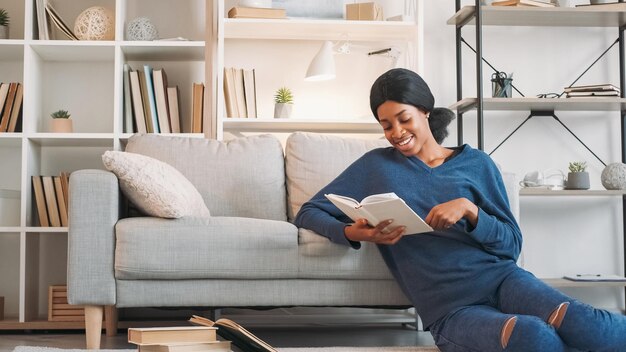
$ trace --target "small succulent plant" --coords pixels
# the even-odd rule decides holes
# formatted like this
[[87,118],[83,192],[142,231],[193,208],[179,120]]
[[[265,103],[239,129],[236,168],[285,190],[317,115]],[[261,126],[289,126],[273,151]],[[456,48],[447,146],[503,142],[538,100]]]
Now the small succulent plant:
[[0,9],[0,26],[8,26],[9,24],[9,17],[8,13],[5,9],[1,8]]
[[293,95],[290,89],[285,87],[282,87],[277,90],[275,96],[274,94],[274,99],[276,103],[291,104],[293,103]]
[[71,115],[70,115],[68,111],[64,110],[59,110],[52,113],[51,116],[54,119],[69,119]]
[[586,171],[587,163],[585,162],[570,162],[569,165],[569,172],[573,173],[584,172]]

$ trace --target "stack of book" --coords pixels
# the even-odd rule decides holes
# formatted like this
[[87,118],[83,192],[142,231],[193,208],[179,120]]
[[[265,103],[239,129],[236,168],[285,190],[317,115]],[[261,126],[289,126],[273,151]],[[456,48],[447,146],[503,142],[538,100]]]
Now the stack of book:
[[22,129],[21,125],[22,115],[23,89],[23,85],[18,82],[11,82],[9,83],[0,83],[0,133],[7,132],[20,132]]
[[143,65],[143,70],[134,70],[126,63],[124,69],[124,116],[125,132],[154,133],[170,133],[193,132],[191,131],[182,131],[180,118],[178,86],[168,86],[166,71],[162,68],[154,69],[149,65]]
[[567,98],[586,97],[620,97],[620,89],[612,84],[598,84],[596,85],[589,85],[575,86],[565,87],[564,90]]
[[216,328],[210,327],[187,327],[169,327],[147,328],[128,328],[128,342],[137,345],[139,352],[188,352],[211,351],[216,351],[231,352],[231,345],[230,341],[217,341]]
[[68,227],[69,173],[65,172],[61,172],[60,176],[32,176],[32,181],[35,200],[40,226],[45,227]]
[[490,5],[495,6],[506,6],[527,7],[555,7],[555,4],[548,0],[501,0],[499,1],[495,1]]
[[224,67],[224,92],[226,112],[226,117],[243,118],[257,118],[256,91],[256,87],[255,70],[246,70],[239,68],[228,68]]

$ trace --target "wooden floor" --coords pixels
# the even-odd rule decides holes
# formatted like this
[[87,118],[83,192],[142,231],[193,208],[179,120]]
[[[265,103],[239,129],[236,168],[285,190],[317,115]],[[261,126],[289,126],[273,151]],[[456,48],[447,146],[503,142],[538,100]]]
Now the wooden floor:
[[[430,346],[435,344],[429,332],[419,332],[399,324],[386,324],[384,325],[366,325],[354,326],[336,325],[321,326],[317,325],[289,327],[250,327],[251,331],[267,342],[276,347],[366,346]],[[31,332],[13,331],[0,331],[0,352],[12,351],[15,346],[41,346],[72,349],[85,348],[84,333],[80,331],[35,331]],[[113,337],[102,336],[101,349],[130,349],[136,347],[127,343],[126,330],[120,330],[117,336]]]

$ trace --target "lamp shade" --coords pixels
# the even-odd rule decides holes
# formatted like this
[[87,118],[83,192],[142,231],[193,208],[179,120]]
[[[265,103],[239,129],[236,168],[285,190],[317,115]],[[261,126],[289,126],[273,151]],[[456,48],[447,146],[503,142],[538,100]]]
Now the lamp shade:
[[331,41],[325,41],[319,51],[311,62],[306,73],[305,80],[310,81],[317,81],[335,79],[335,66],[333,54],[333,45]]

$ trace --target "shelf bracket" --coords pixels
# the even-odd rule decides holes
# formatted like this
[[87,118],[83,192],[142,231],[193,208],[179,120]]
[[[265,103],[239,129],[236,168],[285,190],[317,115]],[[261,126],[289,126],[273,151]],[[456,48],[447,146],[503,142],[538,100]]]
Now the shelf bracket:
[[531,110],[531,111],[527,118],[520,124],[495,147],[488,155],[491,155],[503,144],[514,134],[527,122],[533,117],[538,116],[547,116],[551,117],[555,120],[564,128],[582,145],[603,165],[606,166],[607,164],[590,149],[582,140],[561,121],[558,117],[553,110]]

